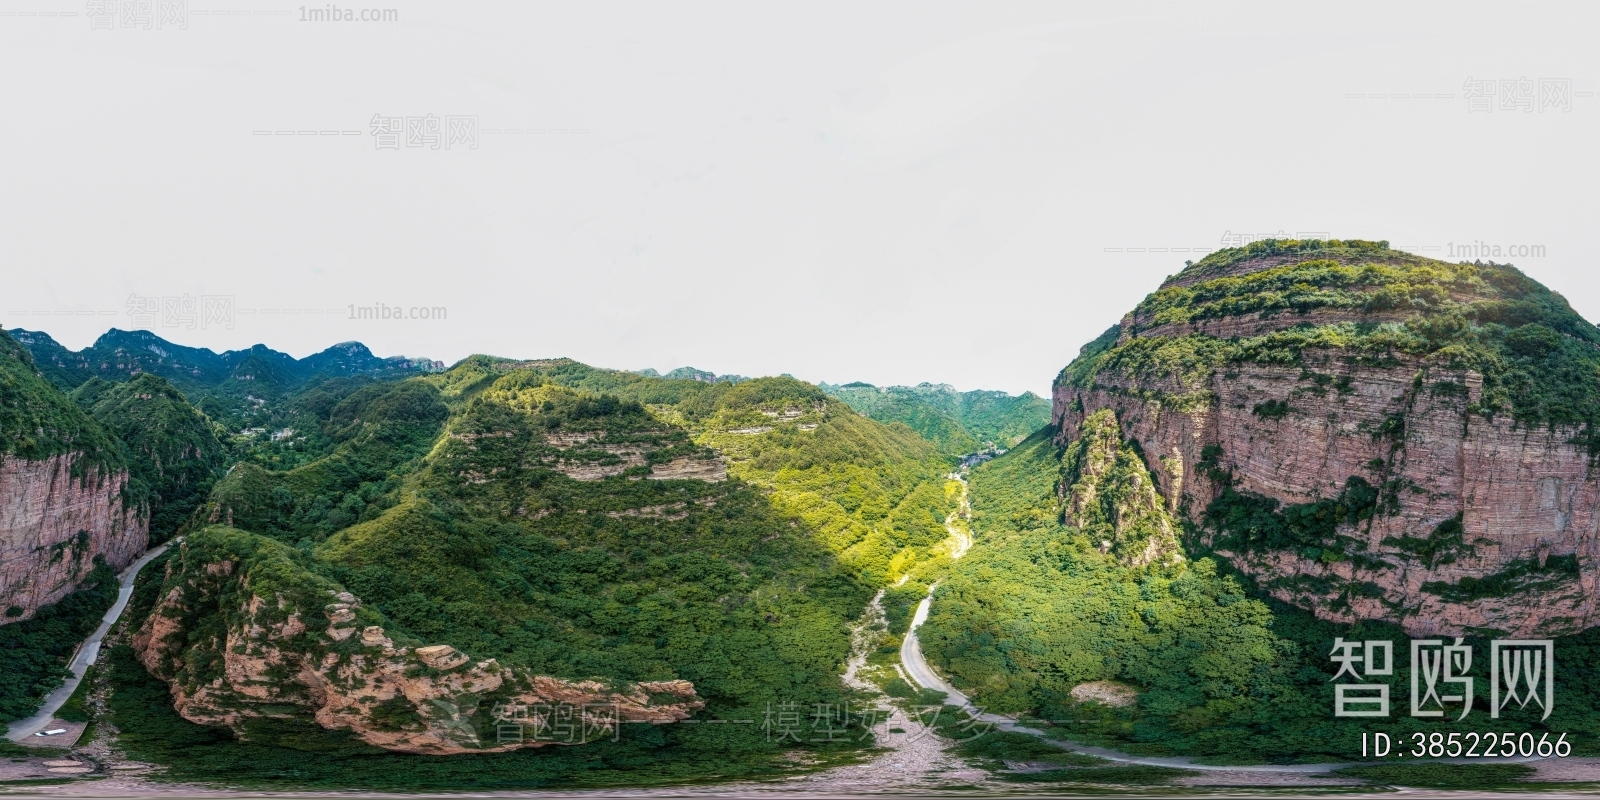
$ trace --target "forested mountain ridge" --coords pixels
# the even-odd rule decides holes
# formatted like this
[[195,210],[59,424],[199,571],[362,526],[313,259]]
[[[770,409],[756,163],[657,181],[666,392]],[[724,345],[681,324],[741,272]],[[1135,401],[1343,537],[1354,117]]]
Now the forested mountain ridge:
[[[785,377],[713,383],[596,369],[565,359],[522,361],[474,356],[439,374],[363,385],[329,384],[315,406],[326,454],[282,472],[242,463],[216,484],[162,583],[136,613],[182,622],[152,629],[140,641],[139,655],[171,687],[185,718],[210,725],[222,724],[263,744],[298,747],[323,735],[267,722],[282,701],[253,699],[228,682],[209,690],[213,676],[163,656],[176,640],[229,666],[223,675],[278,675],[291,659],[320,664],[327,652],[378,653],[440,644],[456,655],[443,670],[472,671],[488,659],[525,680],[671,686],[705,719],[759,720],[770,704],[845,707],[838,671],[849,648],[845,631],[878,586],[940,558],[949,460],[917,435],[863,418],[810,385]],[[449,752],[491,749],[493,692],[457,696],[448,714],[432,703],[432,688],[374,694],[373,714],[324,692],[340,709],[337,727],[379,747]],[[273,573],[350,599],[324,613],[300,602],[298,625],[348,634],[320,644],[269,632],[271,663],[255,666],[223,643],[248,619],[228,610],[270,599],[243,566],[225,567],[228,552],[269,554]],[[754,769],[784,749],[749,728],[668,725],[585,746],[690,765],[700,752],[737,752]],[[184,587],[229,601],[151,614],[158,598]],[[306,708],[296,716],[325,722],[333,712]],[[286,677],[273,698],[295,695]]]
[[727,382],[734,383],[750,379],[748,377],[737,375],[718,375],[709,371],[700,370],[686,366],[673,369],[663,374],[651,368],[637,370],[636,374],[648,377],[660,377],[670,379],[690,379],[708,383]]
[[82,351],[70,351],[44,332],[15,329],[8,333],[29,350],[42,376],[67,393],[95,377],[119,383],[141,374],[154,374],[167,380],[207,415],[236,433],[243,427],[272,425],[278,399],[293,393],[315,378],[360,376],[394,378],[443,369],[441,362],[403,357],[379,358],[358,342],[342,342],[301,360],[262,345],[220,353],[176,344],[145,330],[126,331],[113,328]]
[[1014,396],[998,391],[979,390],[959,392],[949,385],[924,383],[914,386],[879,387],[857,382],[841,385],[820,384],[825,392],[844,401],[859,413],[882,422],[899,422],[905,424],[949,454],[968,454],[990,446],[1003,449],[1022,440],[1048,421],[1049,402],[1028,391]]
[[[400,373],[443,368],[438,362],[401,357],[379,358],[359,342],[339,343],[301,360],[259,344],[246,349],[221,352],[179,345],[146,330],[111,329],[82,351],[70,351],[44,332],[19,329],[7,332],[31,351],[41,372],[53,383],[68,392],[92,377],[123,381],[141,373],[157,374],[185,391],[218,385],[231,377],[251,378],[270,375],[282,382],[293,385],[319,373],[346,375],[355,374]],[[249,362],[250,367],[240,372],[240,366]]]
[[[140,334],[103,336],[105,370],[38,333],[18,333],[47,358],[57,387],[32,369],[33,414],[53,407],[79,428],[7,422],[6,433],[60,429],[55,439],[18,438],[19,448],[99,440],[94,458],[130,470],[127,486],[162,540],[181,528],[185,539],[144,574],[128,614],[139,635],[114,657],[112,706],[125,745],[184,774],[221,762],[280,763],[302,749],[347,759],[338,769],[394,770],[385,753],[483,753],[521,748],[497,739],[496,703],[564,700],[617,704],[636,721],[758,720],[776,707],[837,709],[840,724],[855,725],[838,672],[848,651],[846,624],[857,618],[876,587],[939,569],[947,561],[945,519],[954,509],[950,455],[905,426],[880,424],[809,384],[789,378],[719,379],[687,369],[665,378],[594,368],[565,359],[516,360],[476,356],[434,373],[378,361],[356,344],[297,361],[264,347],[218,354]],[[790,770],[785,744],[755,729],[649,725],[616,742],[587,741],[606,763],[648,763],[663,774],[700,775],[716,751],[720,772]],[[24,644],[94,621],[112,583],[108,572],[39,622],[11,628]],[[21,712],[53,676],[28,674],[0,700]],[[527,774],[574,769],[578,760],[551,754],[513,768]],[[859,737],[802,746],[822,752],[868,745]],[[33,363],[27,347],[15,346],[19,363]]]
[[208,491],[229,461],[224,430],[193,406],[171,383],[151,373],[143,373],[121,384],[93,377],[73,391],[70,397],[124,445],[132,475],[142,483],[148,495],[151,541],[159,543],[171,537]]

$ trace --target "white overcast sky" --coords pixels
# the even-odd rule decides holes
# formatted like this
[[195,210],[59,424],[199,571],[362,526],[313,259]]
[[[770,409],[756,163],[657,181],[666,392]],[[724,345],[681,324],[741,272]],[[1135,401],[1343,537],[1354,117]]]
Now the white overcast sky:
[[[1508,259],[1600,320],[1593,225],[1600,207],[1600,4],[892,2],[802,3],[433,2],[366,0],[339,9],[394,9],[398,22],[309,22],[295,0],[149,0],[152,17],[184,11],[184,25],[140,26],[137,4],[95,30],[94,1],[0,0],[0,324],[43,330],[78,349],[111,327],[134,328],[130,299],[232,297],[234,323],[182,327],[155,316],[150,329],[178,343],[224,350],[261,342],[299,356],[354,338],[381,355],[568,357],[610,368],[693,366],[721,373],[1043,391],[1076,352],[1170,274],[1232,234],[1311,233],[1378,239],[1447,258],[1450,245],[1541,246],[1544,253]],[[476,116],[479,147],[378,149],[372,118]],[[350,321],[350,306],[444,307],[446,320]],[[1496,85],[1491,110],[1471,111],[1467,80],[1528,82],[1529,112],[1516,109],[1522,84]]]

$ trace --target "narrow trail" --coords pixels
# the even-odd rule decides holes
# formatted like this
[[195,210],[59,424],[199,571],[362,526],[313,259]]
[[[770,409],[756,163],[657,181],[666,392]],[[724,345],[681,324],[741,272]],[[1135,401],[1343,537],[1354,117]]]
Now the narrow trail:
[[171,543],[165,543],[149,551],[124,571],[119,577],[120,586],[117,598],[96,629],[78,648],[70,664],[71,676],[59,687],[48,694],[39,710],[32,716],[10,723],[5,737],[13,741],[22,741],[46,727],[79,686],[88,668],[98,657],[101,642],[125,610],[131,597],[136,577],[143,567],[166,550]]
[[971,509],[968,494],[969,487],[962,472],[949,473],[947,478],[960,484],[961,490],[956,509],[947,516],[944,522],[945,527],[952,541],[949,549],[951,560],[958,560],[969,551],[973,543],[973,538],[970,532]]
[[879,590],[851,631],[852,651],[842,678],[847,686],[873,696],[880,721],[874,727],[874,739],[888,751],[866,762],[793,779],[789,784],[847,787],[853,792],[902,790],[909,788],[936,789],[942,784],[983,780],[985,773],[944,752],[945,745],[931,728],[893,705],[876,685],[860,676],[869,656],[878,646],[887,627],[883,603],[884,590]]

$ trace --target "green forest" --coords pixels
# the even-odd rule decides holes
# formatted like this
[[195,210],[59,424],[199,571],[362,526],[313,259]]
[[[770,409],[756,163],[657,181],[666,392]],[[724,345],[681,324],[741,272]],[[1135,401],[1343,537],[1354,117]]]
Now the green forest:
[[[845,708],[850,698],[838,677],[848,646],[845,630],[879,585],[934,558],[952,504],[944,486],[951,461],[913,431],[864,418],[809,384],[783,377],[714,384],[606,371],[568,361],[518,362],[476,356],[443,373],[397,381],[322,380],[284,397],[307,434],[307,455],[284,471],[247,457],[216,482],[204,504],[185,522],[186,548],[243,547],[252,554],[275,541],[273,573],[353,592],[397,640],[449,644],[470,655],[559,677],[629,681],[687,679],[707,703],[700,719],[760,720],[776,706]],[[245,744],[134,699],[156,688],[131,659],[121,655],[113,671],[120,690],[111,704],[129,750],[197,777],[226,762],[230,781],[271,781],[304,749],[338,753],[337,769],[296,771],[307,784],[348,782],[355,773],[374,786],[410,787],[581,784],[781,772],[797,763],[783,752],[801,747],[814,764],[849,755],[871,741],[778,743],[756,727],[661,726],[617,742],[585,744],[585,757],[564,750],[426,759],[375,753],[318,729],[261,729]],[[655,470],[721,458],[726,461],[726,481],[654,478]],[[142,578],[130,624],[154,602],[153,583]],[[465,758],[499,765],[467,780],[459,771]],[[216,630],[219,620],[194,622],[196,630]]]
[[978,390],[960,393],[950,386],[924,383],[914,387],[880,387],[857,382],[841,385],[821,384],[822,391],[843,401],[860,414],[885,423],[903,423],[947,454],[962,455],[993,447],[1003,449],[1016,443],[1049,421],[1050,401],[1028,392],[1013,396],[1003,392]]
[[158,543],[168,540],[204,498],[227,463],[226,433],[165,379],[145,372],[126,382],[118,383],[94,377],[75,389],[69,397],[126,447],[130,473],[142,482],[148,495],[151,542]]
[[42,698],[58,686],[70,674],[65,665],[76,647],[96,629],[117,597],[118,585],[115,574],[103,561],[97,561],[77,591],[26,619],[0,626],[0,724],[24,718],[36,711]]
[[[1358,755],[1361,734],[1465,733],[1485,724],[1489,713],[1482,693],[1466,721],[1420,720],[1401,713],[1380,722],[1333,717],[1333,639],[1394,641],[1397,676],[1408,674],[1410,656],[1402,628],[1386,623],[1333,624],[1272,598],[1211,548],[1248,555],[1287,550],[1327,560],[1363,558],[1338,533],[1338,526],[1392,511],[1393,495],[1353,476],[1336,496],[1289,506],[1235,487],[1212,445],[1195,466],[1222,485],[1221,496],[1190,518],[1169,517],[1159,502],[1138,500],[1152,481],[1137,442],[1092,444],[1107,433],[1122,438],[1115,418],[1104,408],[1082,420],[1083,438],[1059,447],[1049,427],[971,474],[975,546],[939,586],[923,636],[924,650],[984,707],[1054,721],[1070,739],[1155,755],[1188,755],[1223,763],[1346,760]],[[1133,395],[1157,409],[1187,412],[1212,407],[1211,383],[1246,361],[1300,366],[1304,391],[1350,393],[1354,387],[1308,368],[1305,354],[1335,352],[1359,365],[1394,366],[1404,356],[1483,375],[1483,397],[1468,412],[1525,425],[1574,425],[1588,442],[1600,391],[1600,335],[1559,296],[1507,265],[1440,262],[1390,250],[1384,242],[1265,242],[1213,254],[1176,276],[1090,345],[1057,378],[1066,387]],[[1519,710],[1497,724],[1570,738],[1581,751],[1594,752],[1597,729],[1595,652],[1600,630],[1558,639],[1557,706],[1547,721]],[[1553,556],[1541,563],[1521,562],[1493,576],[1424,589],[1459,602],[1574,579],[1577,559]],[[1457,516],[1424,533],[1386,541],[1423,565],[1447,564],[1474,554]],[[1183,559],[1134,566],[1119,535],[1153,536],[1166,522],[1179,529]],[[1223,317],[1278,320],[1274,332],[1220,338],[1188,326]],[[1071,689],[1091,680],[1120,683],[1138,697],[1121,708],[1073,698]],[[1258,402],[1251,413],[1265,420],[1281,419],[1292,400]],[[1302,322],[1302,315],[1329,309],[1348,313],[1344,321]],[[1246,259],[1281,259],[1240,276],[1227,272]],[[1378,678],[1401,703],[1411,689],[1394,678]],[[1464,385],[1440,383],[1422,389],[1465,395]],[[1473,672],[1480,688],[1489,682],[1481,654]],[[1468,635],[1465,642],[1486,655],[1487,638]],[[1392,421],[1372,435],[1398,436]],[[1098,451],[1100,467],[1086,470]]]

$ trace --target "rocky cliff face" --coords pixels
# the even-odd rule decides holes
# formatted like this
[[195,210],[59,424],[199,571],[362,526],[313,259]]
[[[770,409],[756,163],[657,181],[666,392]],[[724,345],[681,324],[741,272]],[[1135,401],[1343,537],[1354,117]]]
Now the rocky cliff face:
[[395,642],[356,597],[297,570],[285,547],[239,531],[212,529],[198,533],[168,564],[160,599],[131,642],[150,674],[169,682],[177,712],[194,723],[229,727],[243,738],[252,739],[252,721],[267,719],[311,719],[327,730],[346,730],[368,744],[398,752],[438,755],[575,744],[612,738],[623,724],[665,724],[688,718],[704,705],[687,680],[608,685],[593,681],[567,681],[472,658],[448,645],[414,646]]
[[27,619],[39,608],[58,601],[75,589],[92,568],[95,557],[102,556],[119,572],[144,552],[148,543],[147,520],[139,513],[123,506],[123,491],[129,477],[124,470],[107,475],[91,467],[74,477],[72,453],[36,460],[0,455],[0,610],[0,624]]
[[[1174,277],[1068,368],[1054,387],[1053,418],[1062,445],[1083,439],[1095,419],[1113,414],[1125,439],[1136,444],[1161,494],[1192,523],[1200,544],[1213,546],[1272,594],[1334,620],[1392,619],[1417,636],[1494,632],[1533,638],[1569,633],[1600,623],[1600,477],[1588,425],[1548,401],[1590,390],[1563,373],[1600,351],[1590,325],[1567,322],[1565,301],[1504,267],[1441,264],[1376,247],[1260,255],[1230,250]],[[1411,301],[1407,308],[1373,300],[1387,293]],[[1282,304],[1283,286],[1298,286],[1300,301]],[[1521,309],[1511,324],[1503,318],[1507,307]]]

